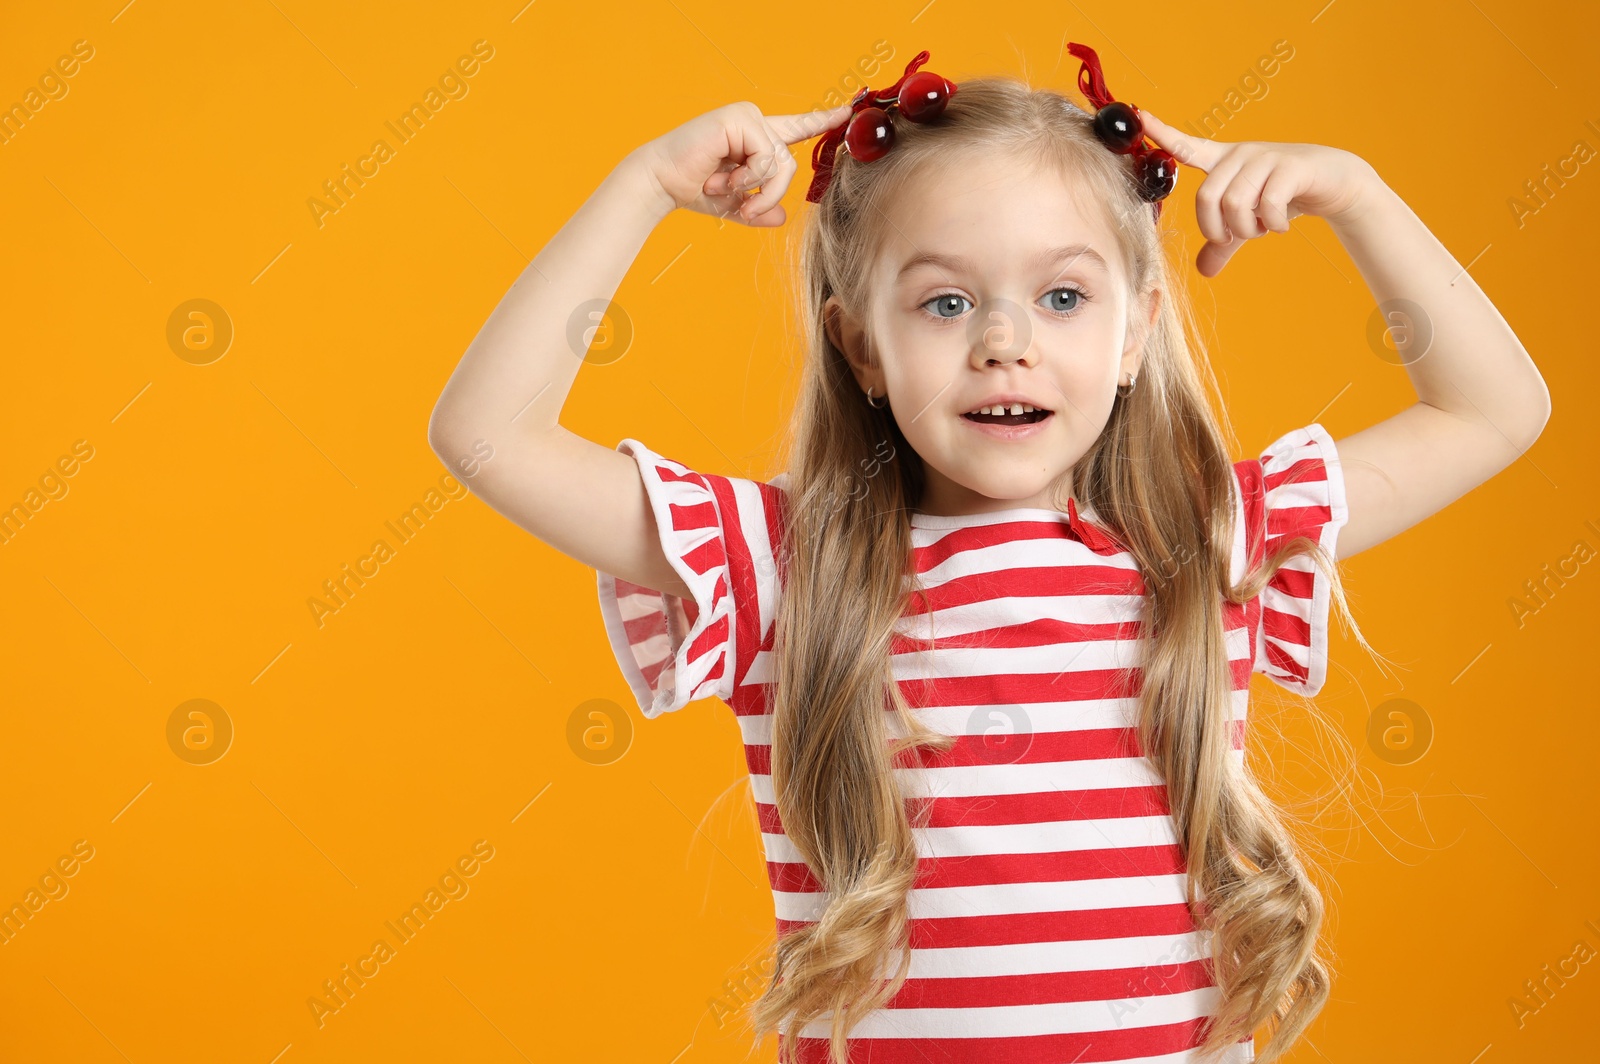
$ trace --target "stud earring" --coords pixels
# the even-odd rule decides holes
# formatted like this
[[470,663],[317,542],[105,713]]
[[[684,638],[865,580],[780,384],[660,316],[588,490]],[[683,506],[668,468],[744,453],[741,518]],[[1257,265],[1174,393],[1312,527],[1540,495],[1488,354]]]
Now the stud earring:
[[873,402],[873,387],[869,386],[867,393],[867,400],[869,404],[876,409],[881,409],[887,406],[889,401],[886,394],[881,403]]
[[1127,385],[1118,385],[1116,391],[1120,397],[1126,398],[1132,395],[1135,389],[1136,383],[1136,375],[1130,373]]

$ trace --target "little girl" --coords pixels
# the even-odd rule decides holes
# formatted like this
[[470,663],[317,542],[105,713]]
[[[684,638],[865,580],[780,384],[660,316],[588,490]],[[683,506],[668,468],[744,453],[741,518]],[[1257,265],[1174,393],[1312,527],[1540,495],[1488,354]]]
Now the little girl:
[[[777,921],[772,980],[751,1016],[787,1061],[970,1062],[1277,1060],[1329,998],[1329,974],[1316,946],[1324,906],[1288,831],[1243,760],[1243,727],[1252,672],[1309,697],[1326,679],[1331,601],[1349,623],[1335,564],[1414,525],[1513,462],[1539,435],[1550,411],[1545,383],[1505,321],[1463,268],[1364,160],[1331,146],[1199,140],[1109,96],[1092,51],[1074,44],[1091,109],[1004,77],[951,82],[925,72],[825,113],[770,116],[743,102],[708,112],[629,153],[514,283],[462,358],[432,414],[430,443],[451,467],[492,445],[471,490],[546,543],[594,567],[609,642],[646,718],[715,696],[737,714],[761,825]],[[628,437],[613,451],[565,431],[557,419],[586,352],[587,306],[605,306],[654,225],[680,207],[763,228],[784,225],[796,144],[820,133],[799,268],[808,346],[785,472],[765,482],[693,470]],[[1284,433],[1256,457],[1232,462],[1205,390],[1216,383],[1186,337],[1194,322],[1164,249],[1159,207],[1178,166],[1198,170],[1199,273],[1213,277],[1241,247],[1307,213],[1327,220],[1392,326],[1417,402],[1338,443],[1316,422]],[[1293,337],[1254,370],[1291,373]],[[1253,1031],[1272,1030],[1257,1058]]]

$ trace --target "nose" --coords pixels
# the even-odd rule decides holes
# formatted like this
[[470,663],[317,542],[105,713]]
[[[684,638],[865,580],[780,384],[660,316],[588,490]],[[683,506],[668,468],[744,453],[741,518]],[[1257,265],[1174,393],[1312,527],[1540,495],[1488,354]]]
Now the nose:
[[1013,364],[1020,364],[1031,369],[1036,364],[1038,360],[1031,347],[1026,351],[1019,355],[985,353],[979,350],[974,361],[977,366],[982,367],[1005,366]]
[[1033,368],[1040,359],[1032,344],[1032,317],[1022,309],[1004,298],[985,302],[972,317],[968,334],[971,365],[976,369],[1017,363]]

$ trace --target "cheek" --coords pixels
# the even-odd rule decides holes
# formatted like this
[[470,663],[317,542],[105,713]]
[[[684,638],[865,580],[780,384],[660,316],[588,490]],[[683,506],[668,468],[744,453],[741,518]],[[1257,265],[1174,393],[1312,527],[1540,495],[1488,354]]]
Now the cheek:
[[962,373],[968,371],[968,342],[966,333],[960,324],[952,326],[918,327],[914,323],[891,328],[884,337],[880,354],[892,403],[915,414],[938,396],[948,399],[947,390],[958,382]]
[[1122,333],[1118,329],[1106,325],[1074,334],[1049,353],[1055,355],[1057,378],[1063,382],[1063,387],[1071,386],[1090,393],[1114,387],[1120,371]]

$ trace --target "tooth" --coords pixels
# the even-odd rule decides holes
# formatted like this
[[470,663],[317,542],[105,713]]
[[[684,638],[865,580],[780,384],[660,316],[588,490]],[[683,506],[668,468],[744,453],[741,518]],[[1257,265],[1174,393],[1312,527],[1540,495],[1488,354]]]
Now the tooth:
[[1013,403],[1010,410],[1010,414],[1015,415],[1019,415],[1023,413],[1023,408],[1021,403]]

